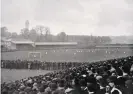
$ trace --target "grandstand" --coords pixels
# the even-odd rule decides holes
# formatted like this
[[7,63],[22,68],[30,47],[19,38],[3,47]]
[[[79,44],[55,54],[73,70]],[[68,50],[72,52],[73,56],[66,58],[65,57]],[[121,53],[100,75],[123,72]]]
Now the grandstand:
[[16,49],[12,46],[11,41],[11,40],[4,37],[1,37],[1,51],[8,51],[12,49]]
[[22,39],[10,39],[6,40],[2,40],[2,48],[4,46],[8,48],[8,49],[21,51],[30,50],[39,50],[48,49],[52,49],[57,48],[55,49],[62,48],[76,48],[77,44],[77,42],[34,42],[30,40]]
[[36,49],[49,49],[49,48],[54,49],[57,48],[55,49],[66,48],[75,48],[77,46],[77,42],[36,42],[35,45]]
[[11,42],[13,46],[14,46],[16,50],[29,50],[33,49],[33,43],[35,43],[29,40],[14,40],[12,41]]
[[128,48],[132,49],[133,48],[133,44],[101,44],[103,45],[98,45],[95,47],[100,48]]

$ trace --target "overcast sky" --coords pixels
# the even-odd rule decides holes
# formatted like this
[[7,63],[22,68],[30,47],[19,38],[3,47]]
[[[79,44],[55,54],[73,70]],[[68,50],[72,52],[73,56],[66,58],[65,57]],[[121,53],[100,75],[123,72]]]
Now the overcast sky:
[[35,26],[38,25],[42,25],[50,27],[51,32],[52,34],[56,34],[62,31],[66,32],[66,34],[70,34],[75,35],[73,34],[80,35],[91,35],[89,34],[96,35],[104,36],[111,35],[115,36],[124,35],[129,35],[133,34],[133,0],[2,0],[2,26],[6,26],[10,32],[15,32],[20,33],[20,29],[24,28],[26,19],[27,20],[29,20],[30,24],[30,29]]

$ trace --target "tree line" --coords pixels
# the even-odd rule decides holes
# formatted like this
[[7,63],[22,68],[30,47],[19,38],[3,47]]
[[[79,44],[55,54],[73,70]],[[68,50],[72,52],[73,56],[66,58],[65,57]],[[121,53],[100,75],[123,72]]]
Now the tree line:
[[29,30],[30,29],[26,28],[21,29],[21,33],[19,34],[15,33],[17,32],[12,32],[12,33],[8,31],[8,28],[6,26],[2,27],[1,28],[1,35],[2,37],[11,38],[26,39],[30,40],[34,42],[77,42],[85,44],[89,44],[90,42],[93,43],[97,44],[102,43],[109,43],[111,42],[111,38],[108,36],[89,36],[85,35],[87,36],[81,35],[68,35],[64,32],[61,32],[56,35],[52,35],[49,27],[44,27],[46,26],[38,25],[40,26],[36,26],[36,27]]

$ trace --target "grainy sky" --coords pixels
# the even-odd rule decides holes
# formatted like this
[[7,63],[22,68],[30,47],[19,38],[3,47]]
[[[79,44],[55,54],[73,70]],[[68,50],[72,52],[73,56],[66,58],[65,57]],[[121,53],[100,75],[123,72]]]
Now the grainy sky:
[[90,34],[102,36],[102,35],[106,36],[109,35],[114,36],[125,35],[129,35],[133,34],[133,0],[2,0],[2,16],[2,26],[7,26],[8,30],[7,31],[20,33],[20,29],[24,28],[26,19],[27,20],[29,20],[30,24],[30,29],[35,26],[38,25],[42,25],[50,27],[51,32],[52,34],[56,34],[62,31],[66,32],[66,34],[86,35],[90,35]]

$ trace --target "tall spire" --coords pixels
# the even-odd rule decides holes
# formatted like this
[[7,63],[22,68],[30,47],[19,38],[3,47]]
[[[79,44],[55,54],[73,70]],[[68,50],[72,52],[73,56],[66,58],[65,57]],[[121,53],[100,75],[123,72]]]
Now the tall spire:
[[27,19],[25,23],[25,28],[29,30],[29,21]]

